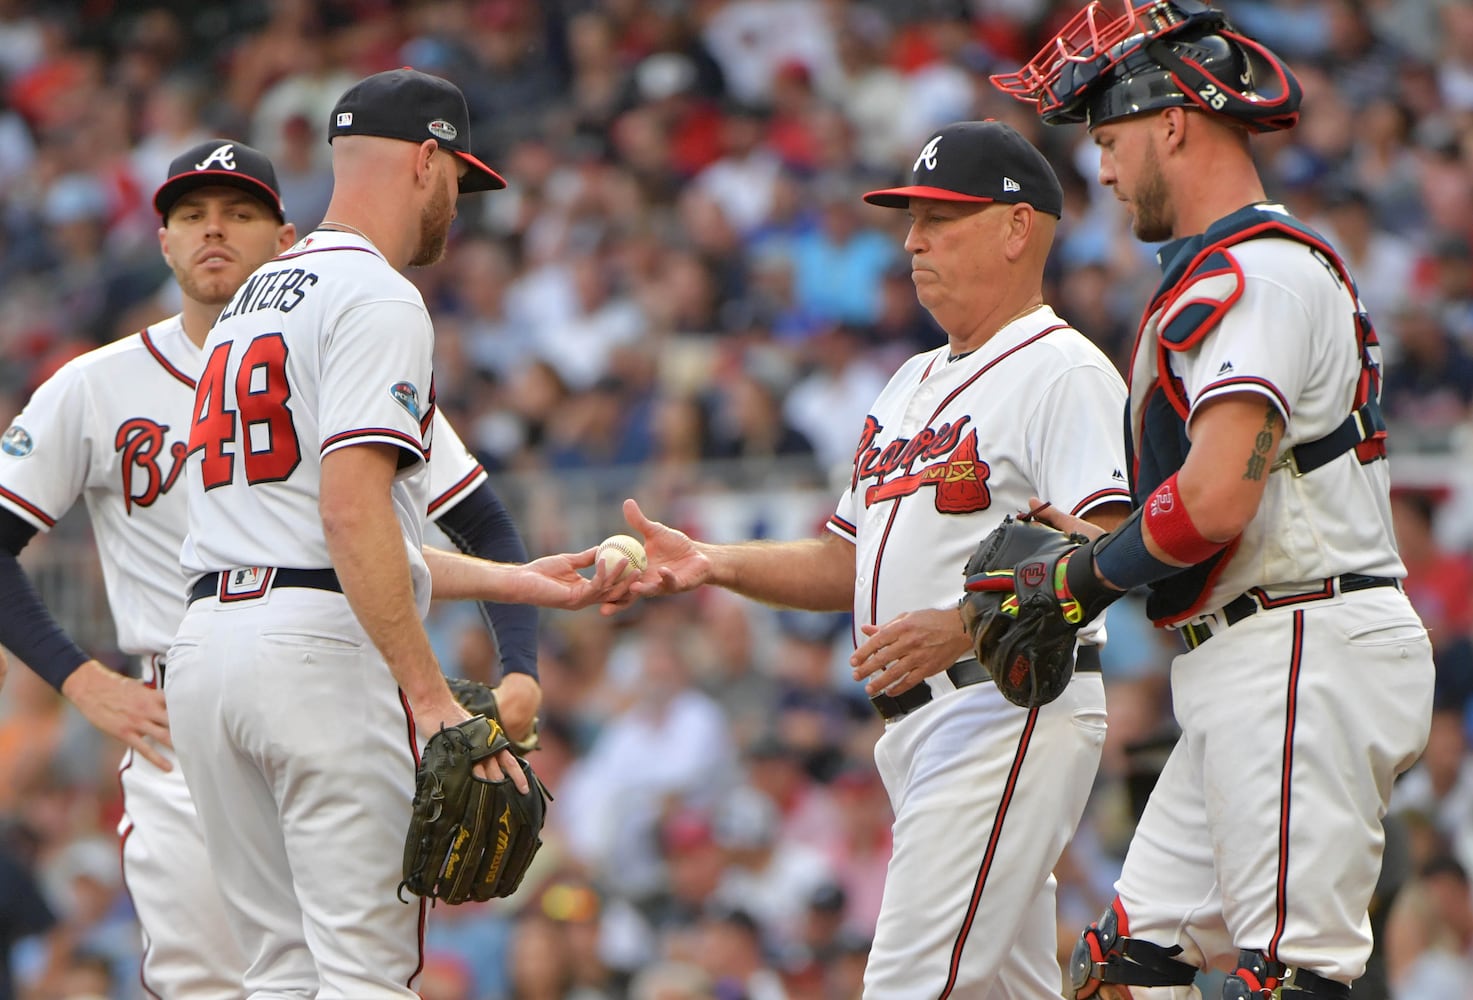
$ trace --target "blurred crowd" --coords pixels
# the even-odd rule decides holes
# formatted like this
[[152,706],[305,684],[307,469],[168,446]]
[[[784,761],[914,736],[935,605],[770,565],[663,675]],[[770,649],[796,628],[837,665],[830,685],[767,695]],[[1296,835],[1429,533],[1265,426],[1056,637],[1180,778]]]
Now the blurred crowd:
[[[903,248],[905,215],[864,206],[860,193],[899,180],[932,129],[958,119],[993,117],[1011,122],[1050,154],[1067,197],[1047,280],[1051,304],[1123,365],[1157,271],[1109,193],[1094,183],[1095,152],[1082,128],[1043,129],[1029,109],[993,91],[987,74],[1016,68],[1078,8],[1072,0],[0,0],[0,417],[7,418],[65,360],[177,311],[178,293],[159,255],[151,197],[175,154],[214,135],[246,140],[274,158],[289,218],[304,232],[320,222],[332,186],[325,118],[341,91],[365,74],[405,64],[454,79],[468,96],[476,153],[510,181],[509,190],[462,200],[446,261],[414,275],[436,320],[438,401],[512,501],[532,552],[582,549],[598,536],[571,531],[566,495],[629,491],[655,516],[710,538],[818,531],[870,404],[900,359],[944,340],[915,301]],[[647,604],[616,616],[545,614],[540,668],[546,701],[536,765],[555,795],[547,847],[515,899],[433,911],[421,988],[427,1000],[854,1000],[877,910],[889,847],[889,805],[869,755],[882,726],[846,670],[853,634],[847,617],[777,612],[713,591]],[[1377,959],[1356,997],[1440,1000],[1473,996],[1473,750],[1473,495],[1462,471],[1473,464],[1473,5],[1466,0],[1221,0],[1237,25],[1291,59],[1306,92],[1301,126],[1256,141],[1269,192],[1330,237],[1356,273],[1385,349],[1396,523],[1413,600],[1433,632],[1439,667],[1438,709],[1427,755],[1395,788],[1386,868],[1374,911]],[[23,667],[13,665],[0,702],[0,999],[11,976],[24,1000],[134,1000],[139,942],[117,863],[118,752]],[[1134,600],[1111,608],[1106,664],[1111,730],[1094,802],[1059,872],[1062,949],[1104,908],[1139,806],[1173,737],[1166,671],[1177,640],[1151,629]],[[448,671],[494,681],[495,650],[471,609],[436,610],[431,633]],[[773,516],[750,512],[775,468],[804,501]]]

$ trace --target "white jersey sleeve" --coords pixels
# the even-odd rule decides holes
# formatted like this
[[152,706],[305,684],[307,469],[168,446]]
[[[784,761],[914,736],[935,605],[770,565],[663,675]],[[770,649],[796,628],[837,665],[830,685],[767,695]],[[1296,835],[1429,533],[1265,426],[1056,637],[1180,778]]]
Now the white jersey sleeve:
[[1067,513],[1082,517],[1103,504],[1130,502],[1122,442],[1127,389],[1120,375],[1103,356],[1096,358],[1082,351],[1083,358],[1060,359],[1063,370],[1042,389],[1032,415],[1022,415],[1031,481],[1038,487],[1037,496]]
[[[1288,239],[1260,238],[1231,247],[1231,255],[1241,271],[1241,293],[1216,326],[1186,350],[1167,352],[1172,372],[1182,380],[1193,418],[1208,401],[1230,393],[1255,392],[1273,406],[1286,424],[1279,452],[1329,434],[1352,413],[1361,372],[1360,347],[1355,323],[1356,301],[1331,263],[1307,245]],[[1389,506],[1389,470],[1385,460],[1363,464],[1350,452],[1300,479],[1284,467],[1271,472],[1257,513],[1241,535],[1233,555],[1215,581],[1207,606],[1216,606],[1255,586],[1311,586],[1347,571],[1400,578],[1405,572],[1396,550]]]
[[404,450],[400,469],[408,473],[427,458],[434,406],[429,354],[434,340],[429,318],[422,305],[400,300],[360,302],[343,311],[324,332],[319,387],[318,418],[321,456],[348,445],[386,442]]
[[82,366],[74,360],[61,368],[37,390],[0,440],[0,504],[40,530],[47,531],[67,512],[80,495],[86,483],[94,445],[94,424],[87,419],[91,408]]
[[433,449],[429,464],[429,499],[427,514],[431,520],[435,520],[454,507],[488,479],[485,469],[465,445],[438,406],[434,412],[433,429]]

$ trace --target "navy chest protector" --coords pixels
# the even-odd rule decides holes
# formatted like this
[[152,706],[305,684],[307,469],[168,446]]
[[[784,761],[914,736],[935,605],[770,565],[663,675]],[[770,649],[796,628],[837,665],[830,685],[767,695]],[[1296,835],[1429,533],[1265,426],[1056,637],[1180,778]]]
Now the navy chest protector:
[[[1131,487],[1138,506],[1183,465],[1190,443],[1185,430],[1191,405],[1181,381],[1171,372],[1170,355],[1190,349],[1211,332],[1241,294],[1241,272],[1228,251],[1234,245],[1256,238],[1290,239],[1312,248],[1338,275],[1349,294],[1361,367],[1352,410],[1337,428],[1325,436],[1281,452],[1271,471],[1305,476],[1351,451],[1362,465],[1385,457],[1386,428],[1379,404],[1381,385],[1378,340],[1347,267],[1323,237],[1283,212],[1252,205],[1217,221],[1203,234],[1184,240],[1170,261],[1138,334],[1132,371],[1132,404],[1126,415],[1127,447],[1135,455]],[[1147,606],[1149,616],[1159,625],[1175,624],[1197,614],[1218,573],[1237,549],[1236,540],[1210,559],[1152,584]],[[1135,383],[1142,376],[1151,380],[1143,395]],[[1158,321],[1151,339],[1152,318]]]

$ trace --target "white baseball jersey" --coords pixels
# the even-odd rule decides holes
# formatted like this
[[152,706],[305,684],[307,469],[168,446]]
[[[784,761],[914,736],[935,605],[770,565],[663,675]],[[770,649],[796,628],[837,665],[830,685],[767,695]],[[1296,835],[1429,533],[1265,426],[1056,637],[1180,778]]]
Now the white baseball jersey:
[[[893,847],[880,914],[865,973],[865,997],[882,1000],[986,996],[1006,1000],[1057,998],[1061,976],[1054,943],[1057,917],[1052,871],[1077,826],[1097,770],[1105,732],[1104,688],[1099,673],[1078,674],[1056,701],[1031,712],[1009,704],[991,682],[957,688],[945,672],[928,679],[934,700],[888,723],[874,755],[895,814]],[[978,350],[952,361],[946,348],[918,355],[902,366],[876,400],[862,430],[852,479],[827,527],[856,545],[855,622],[882,624],[909,610],[955,608],[962,591],[964,566],[977,545],[1005,516],[1025,509],[1035,495],[1074,515],[1129,500],[1120,425],[1127,390],[1112,363],[1045,306],[1012,321]]]
[[433,328],[418,290],[366,241],[350,234],[318,230],[255,272],[227,306],[208,337],[186,473],[190,497],[189,526],[181,561],[188,576],[240,567],[328,568],[332,566],[318,510],[321,458],[337,448],[368,443],[391,444],[402,450],[401,470],[393,486],[393,500],[408,552],[421,614],[429,608],[429,575],[421,554],[423,518],[430,498],[423,468],[431,449]]
[[[1180,380],[1193,416],[1204,403],[1228,393],[1257,392],[1275,407],[1286,425],[1279,452],[1328,435],[1351,413],[1361,368],[1354,325],[1355,299],[1328,261],[1306,244],[1285,238],[1258,238],[1239,243],[1225,251],[1239,266],[1242,275],[1218,273],[1196,281],[1148,321],[1141,343],[1154,345],[1163,311],[1169,317],[1178,304],[1238,297],[1212,330],[1186,350],[1168,352],[1171,372]],[[1255,586],[1294,587],[1350,572],[1397,578],[1406,575],[1394,543],[1389,500],[1389,466],[1384,460],[1362,464],[1349,455],[1300,478],[1285,468],[1268,475],[1264,498],[1200,607],[1213,610]],[[1150,386],[1156,352],[1138,351],[1132,385]],[[1356,516],[1335,516],[1353,510]]]
[[1045,306],[1011,323],[975,352],[950,362],[946,347],[917,355],[899,369],[875,402],[863,428],[851,481],[827,527],[856,545],[855,622],[883,623],[908,610],[954,607],[960,595],[964,566],[978,543],[1006,515],[1028,509],[1030,495],[1041,497],[1063,511],[1081,516],[1104,503],[1130,502],[1119,422],[1124,410],[1126,387],[1109,358]]
[[[48,531],[82,496],[87,504],[120,649],[141,659],[142,679],[150,684],[185,612],[185,578],[178,562],[187,516],[180,480],[202,356],[176,316],[68,362],[39,388],[0,440],[0,504],[42,531]],[[154,996],[224,999],[238,996],[243,960],[231,937],[182,770],[161,771],[129,749],[120,764],[125,809],[119,824],[125,880],[144,932],[143,981]],[[487,476],[446,422],[437,416],[436,457],[431,473],[431,516],[448,511]],[[171,761],[169,748],[157,747]]]
[[[1435,671],[1426,630],[1395,580],[1404,575],[1390,522],[1388,465],[1368,443],[1367,461],[1351,450],[1300,476],[1288,466],[1269,470],[1260,507],[1201,595],[1196,580],[1162,582],[1163,623],[1187,623],[1193,648],[1174,659],[1171,675],[1173,710],[1183,733],[1152,789],[1116,886],[1123,927],[1160,947],[1183,946],[1180,960],[1201,967],[1220,966],[1245,949],[1346,984],[1364,973],[1372,942],[1368,911],[1381,867],[1384,816],[1395,776],[1414,762],[1428,739]],[[1279,455],[1335,431],[1369,391],[1380,351],[1371,344],[1363,370],[1354,294],[1324,248],[1288,236],[1260,235],[1224,246],[1217,241],[1294,224],[1277,205],[1245,207],[1162,254],[1167,276],[1139,339],[1132,367],[1132,423],[1142,468],[1162,480],[1180,466],[1180,423],[1223,394],[1249,392],[1264,396],[1286,424]]]

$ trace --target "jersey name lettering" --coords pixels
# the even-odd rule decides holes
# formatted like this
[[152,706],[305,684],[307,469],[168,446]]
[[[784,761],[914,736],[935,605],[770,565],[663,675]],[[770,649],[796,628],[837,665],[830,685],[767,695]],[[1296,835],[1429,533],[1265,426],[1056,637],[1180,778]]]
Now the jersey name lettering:
[[[172,488],[184,466],[183,461],[188,449],[186,442],[176,441],[168,445],[168,452],[172,459],[167,475],[160,470],[159,459],[164,449],[165,434],[169,427],[147,418],[138,417],[122,422],[115,436],[115,448],[121,457],[120,468],[125,511],[130,514],[133,505],[149,507]],[[141,475],[141,483],[134,480]]]
[[274,309],[283,313],[289,313],[303,300],[307,291],[319,281],[317,275],[300,268],[293,268],[254,274],[237,293],[220,316],[218,322],[239,314],[265,309]]

